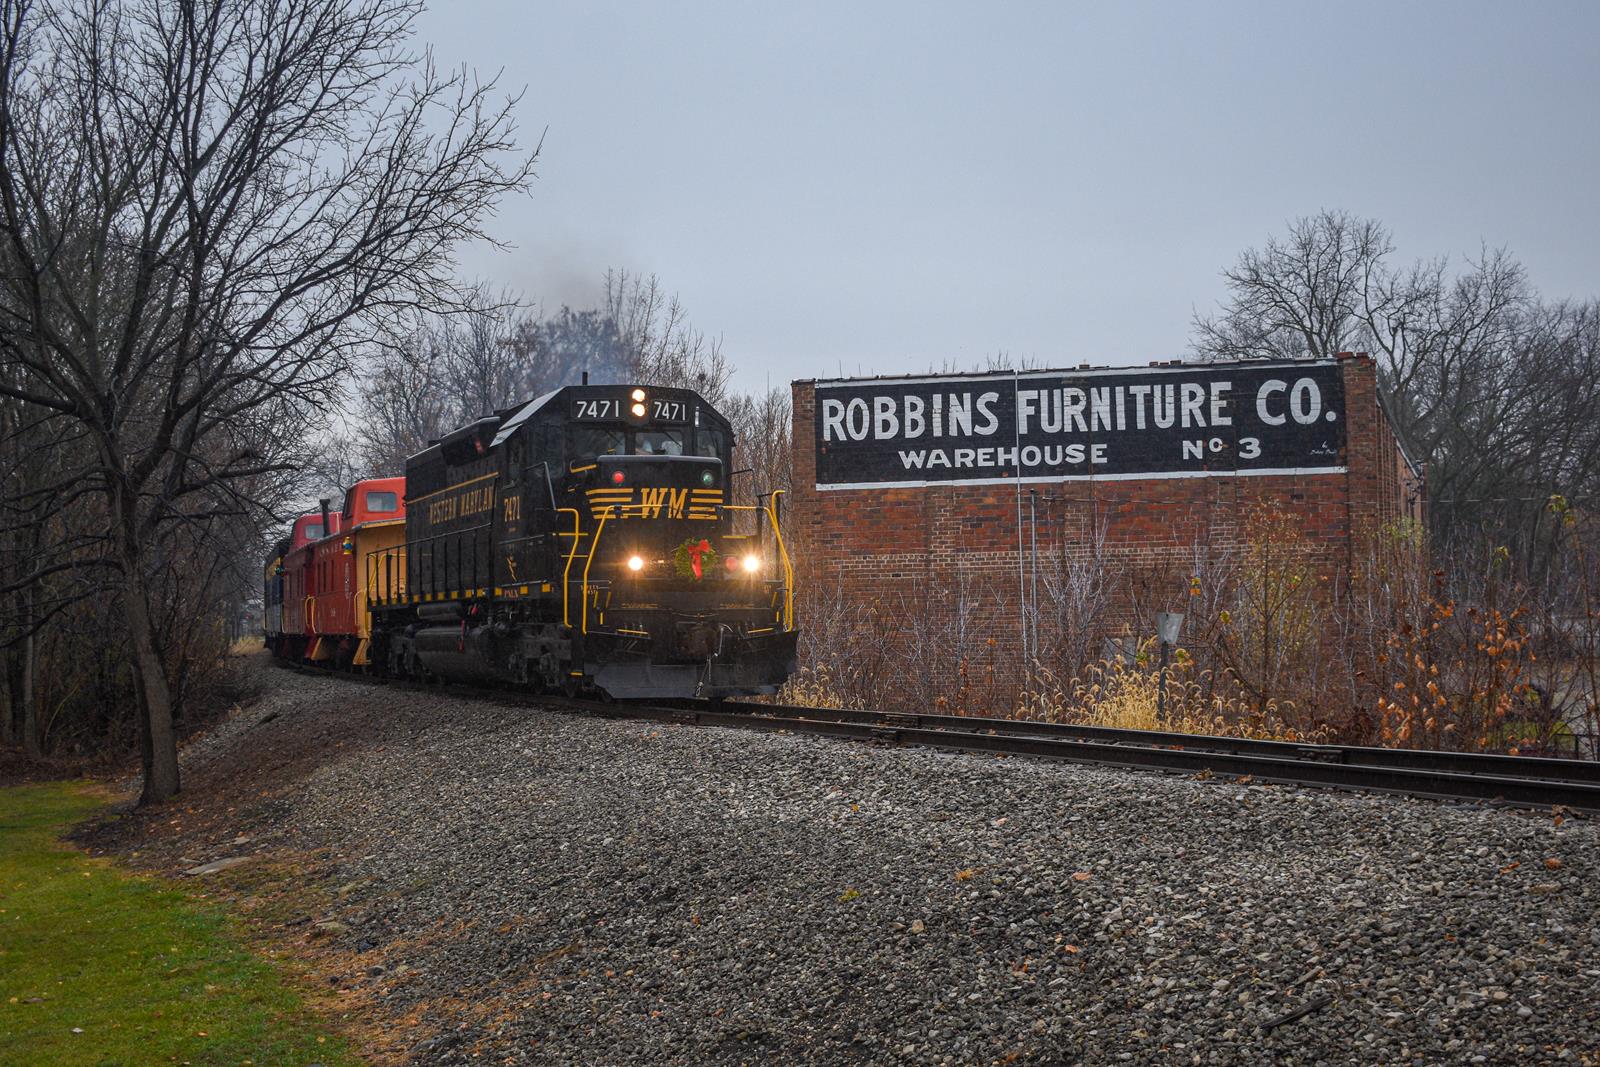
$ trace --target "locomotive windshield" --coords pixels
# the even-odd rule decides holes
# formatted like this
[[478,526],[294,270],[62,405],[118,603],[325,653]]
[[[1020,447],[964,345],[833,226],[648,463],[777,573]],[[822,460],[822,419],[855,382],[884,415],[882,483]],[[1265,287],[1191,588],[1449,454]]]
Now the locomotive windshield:
[[569,442],[569,459],[586,459],[609,454],[622,454],[626,452],[626,434],[624,430],[591,425],[579,425],[571,427]]
[[715,457],[719,455],[718,446],[722,436],[718,431],[698,430],[699,447],[692,452],[687,448],[686,431],[681,429],[652,429],[622,430],[588,425],[572,427],[569,439],[569,460],[585,460],[611,455],[678,456],[689,454]]
[[637,455],[667,455],[678,456],[684,454],[684,433],[679,430],[641,430],[634,433],[634,444],[632,452]]

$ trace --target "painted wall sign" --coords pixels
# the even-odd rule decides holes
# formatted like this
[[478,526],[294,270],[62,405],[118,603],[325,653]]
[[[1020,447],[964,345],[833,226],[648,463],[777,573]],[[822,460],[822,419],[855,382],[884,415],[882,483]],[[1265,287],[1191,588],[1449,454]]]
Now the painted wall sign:
[[1332,361],[1038,372],[891,380],[818,382],[814,393],[817,489],[1040,481],[1328,473],[1344,472],[1346,436],[1342,370]]

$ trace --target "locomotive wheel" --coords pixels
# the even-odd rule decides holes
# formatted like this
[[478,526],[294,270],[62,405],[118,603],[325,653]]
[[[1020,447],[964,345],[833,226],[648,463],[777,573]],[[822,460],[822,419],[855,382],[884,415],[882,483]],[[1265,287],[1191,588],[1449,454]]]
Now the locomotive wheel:
[[524,662],[524,685],[530,692],[537,693],[549,692],[552,688],[548,683],[537,661],[531,659]]
[[534,693],[540,692],[544,687],[538,673],[536,662],[518,654],[514,654],[507,665],[514,685],[519,688]]

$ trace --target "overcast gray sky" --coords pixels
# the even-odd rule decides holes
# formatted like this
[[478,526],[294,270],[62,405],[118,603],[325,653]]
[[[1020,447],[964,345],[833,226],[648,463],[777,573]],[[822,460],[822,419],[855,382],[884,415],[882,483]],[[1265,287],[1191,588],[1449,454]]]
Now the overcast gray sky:
[[593,303],[606,266],[655,273],[682,297],[696,326],[723,338],[745,388],[834,373],[901,373],[978,362],[999,351],[1047,365],[1138,363],[1183,352],[1192,312],[1220,299],[1219,269],[1295,217],[1330,206],[1385,221],[1404,256],[1475,253],[1482,243],[1509,246],[1547,296],[1600,296],[1600,2],[1319,4],[545,3],[459,0],[435,4],[420,26],[442,64],[469,63],[527,91],[519,114],[530,139],[548,128],[532,196],[504,205],[498,231],[517,248],[508,255],[470,249],[462,267],[547,305]]

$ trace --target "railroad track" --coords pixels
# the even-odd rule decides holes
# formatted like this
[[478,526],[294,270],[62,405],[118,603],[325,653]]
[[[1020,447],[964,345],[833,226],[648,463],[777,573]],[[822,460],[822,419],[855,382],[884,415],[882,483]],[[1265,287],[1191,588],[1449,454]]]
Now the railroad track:
[[808,733],[859,741],[921,746],[961,752],[1029,757],[1260,782],[1389,793],[1446,800],[1487,802],[1516,806],[1600,812],[1600,762],[1531,757],[1286,742],[979,717],[812,708],[739,701],[679,701],[664,703],[615,703],[468,685],[440,686],[363,676],[302,665],[288,665],[305,672],[515,705],[562,709],[614,718],[642,719],[774,732]]

